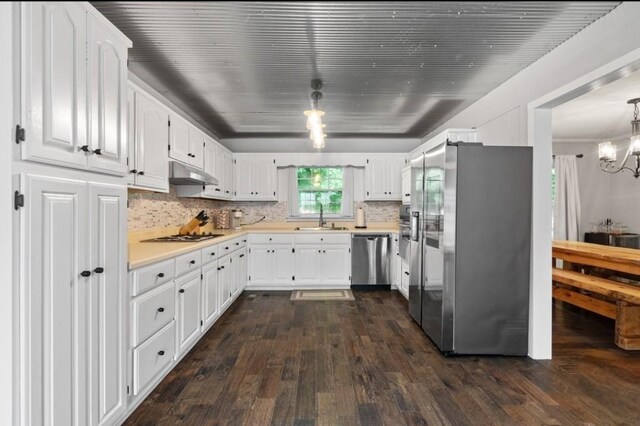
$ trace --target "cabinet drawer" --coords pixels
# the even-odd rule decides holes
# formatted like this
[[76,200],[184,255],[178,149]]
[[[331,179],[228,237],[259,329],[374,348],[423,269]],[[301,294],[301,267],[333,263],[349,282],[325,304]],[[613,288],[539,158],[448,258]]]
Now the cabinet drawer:
[[324,233],[322,234],[296,234],[294,237],[294,242],[297,246],[297,244],[343,244],[349,245],[351,238],[351,234],[328,234]]
[[292,234],[251,234],[249,237],[249,244],[291,244],[292,240]]
[[138,394],[142,391],[171,363],[175,353],[175,321],[172,321],[159,332],[133,351],[133,374],[134,378],[133,389],[134,395]]
[[150,292],[135,299],[132,304],[132,346],[137,346],[174,319],[175,315],[175,291],[173,282]]
[[161,285],[174,279],[175,269],[174,258],[142,268],[133,271],[132,288],[132,295],[136,296],[146,291]]
[[212,245],[205,248],[201,249],[201,254],[202,264],[204,265],[216,260],[221,256],[219,245]]
[[200,250],[182,255],[176,258],[176,272],[175,276],[178,277],[189,272],[195,271],[200,268],[202,262],[201,255],[201,251]]
[[233,250],[237,250],[246,247],[247,241],[247,240],[246,236],[244,236],[230,241],[232,249]]

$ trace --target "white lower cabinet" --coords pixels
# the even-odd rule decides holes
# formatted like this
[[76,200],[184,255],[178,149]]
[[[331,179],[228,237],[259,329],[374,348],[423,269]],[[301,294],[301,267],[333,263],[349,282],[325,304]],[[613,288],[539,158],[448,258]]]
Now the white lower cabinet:
[[295,246],[294,260],[296,281],[297,285],[306,285],[321,284],[321,259],[322,250],[315,246],[309,245],[311,246]]
[[250,250],[249,269],[249,284],[253,287],[283,285],[291,285],[293,280],[294,275],[292,245],[286,245],[252,246]]
[[294,236],[295,286],[341,286],[350,285],[351,267],[351,234],[317,234],[300,234]]
[[25,228],[24,243],[25,254],[23,268],[24,288],[20,326],[20,333],[24,340],[24,380],[25,404],[23,413],[26,424],[54,424],[77,425],[114,423],[126,410],[126,326],[125,322],[126,256],[126,188],[66,179],[24,175],[22,189],[26,198],[21,218]]
[[225,310],[232,302],[232,282],[231,257],[232,256],[228,255],[219,260],[218,267],[219,274],[218,275],[218,280],[220,291],[220,302],[221,310]]
[[202,308],[203,328],[205,329],[212,325],[219,316],[220,312],[220,296],[218,274],[218,261],[213,261],[203,266],[202,271]]
[[345,285],[350,284],[351,266],[350,246],[340,245],[324,245],[322,250],[321,261],[321,284],[326,285]]
[[201,280],[200,270],[198,270],[176,279],[176,286],[177,296],[176,301],[177,355],[180,356],[193,345],[200,335],[201,316],[200,312],[201,292],[200,288]]
[[137,348],[133,350],[133,394],[137,395],[144,391],[153,380],[171,364],[175,353],[175,338],[176,334],[175,327],[175,321],[172,321],[155,335]]

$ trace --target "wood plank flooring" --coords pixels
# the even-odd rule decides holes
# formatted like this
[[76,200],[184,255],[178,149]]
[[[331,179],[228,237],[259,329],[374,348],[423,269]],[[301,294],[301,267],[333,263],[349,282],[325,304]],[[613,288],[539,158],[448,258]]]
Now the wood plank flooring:
[[613,345],[614,324],[612,320],[557,302],[554,307],[554,360],[537,361],[524,357],[443,357],[407,314],[407,301],[396,292],[376,292],[354,292],[356,301],[290,302],[290,292],[264,292],[244,293],[193,349],[128,419],[127,424],[136,425],[427,425],[577,425],[640,424],[640,352],[624,351]]

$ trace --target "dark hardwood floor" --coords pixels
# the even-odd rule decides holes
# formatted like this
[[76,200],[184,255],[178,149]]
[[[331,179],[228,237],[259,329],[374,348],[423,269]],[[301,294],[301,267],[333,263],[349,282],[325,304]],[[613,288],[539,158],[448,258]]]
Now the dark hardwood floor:
[[640,424],[640,353],[620,350],[613,344],[614,324],[611,320],[559,303],[554,306],[554,360],[540,362],[524,357],[443,357],[407,314],[407,302],[396,292],[355,292],[356,302],[289,302],[290,292],[244,293],[129,419],[127,424],[152,425],[160,424],[217,425],[227,424],[360,425],[437,425],[513,425]]

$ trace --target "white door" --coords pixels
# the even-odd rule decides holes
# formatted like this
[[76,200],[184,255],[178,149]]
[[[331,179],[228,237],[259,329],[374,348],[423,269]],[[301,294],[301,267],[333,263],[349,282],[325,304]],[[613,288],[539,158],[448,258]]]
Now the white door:
[[273,257],[271,247],[270,245],[266,246],[256,246],[252,247],[249,256],[249,273],[250,279],[249,284],[253,286],[268,285],[273,284],[272,279],[272,267]]
[[214,141],[209,138],[205,139],[204,154],[204,171],[210,175],[217,178],[216,169],[216,145]]
[[224,171],[224,196],[227,198],[232,198],[234,193],[233,163],[233,155],[229,152],[225,152]]
[[20,325],[24,343],[24,377],[25,413],[24,424],[85,425],[88,421],[86,402],[88,377],[87,372],[87,289],[91,284],[87,227],[87,184],[83,182],[27,175],[25,179],[24,191],[26,198],[22,218],[25,223],[25,255],[23,259],[24,303]]
[[202,170],[204,167],[204,135],[201,131],[194,127],[190,125],[189,128],[189,157],[189,163],[195,167]]
[[321,284],[325,285],[338,284],[345,285],[350,283],[350,276],[351,266],[350,261],[351,257],[348,246],[340,245],[323,245],[322,250],[322,261],[321,266],[322,276],[322,280]]
[[127,46],[117,42],[113,33],[91,17],[88,21],[89,45],[89,72],[91,102],[90,107],[91,112],[90,129],[90,147],[89,166],[91,170],[112,174],[123,175],[127,173],[127,100]]
[[322,250],[317,246],[296,246],[294,257],[294,270],[295,280],[294,285],[321,284],[321,278],[320,274],[321,270],[321,260]]
[[388,199],[387,188],[386,190],[387,185],[385,175],[386,166],[384,157],[369,157],[365,166],[365,199]]
[[189,124],[177,114],[170,114],[169,139],[169,156],[173,159],[187,163],[189,163],[190,158],[189,153],[190,146],[189,139]]
[[387,186],[386,190],[388,198],[396,200],[401,200],[403,195],[402,190],[402,169],[405,165],[404,160],[401,156],[391,156],[386,159],[386,178]]
[[406,205],[411,203],[411,169],[406,167],[401,173],[401,185],[402,199],[402,203]]
[[255,164],[253,176],[253,190],[255,193],[257,199],[264,200],[276,200],[277,171],[275,163],[273,158],[260,157],[253,163]]
[[248,275],[248,271],[247,250],[243,248],[242,252],[239,257],[240,259],[241,264],[240,285],[240,291],[244,290],[247,284]]
[[201,317],[200,312],[200,283],[201,285],[200,271],[195,271],[175,280],[178,293],[177,298],[177,309],[176,313],[177,317],[177,334],[176,336],[179,356],[197,339],[199,334]]
[[126,410],[126,308],[127,274],[127,191],[125,187],[94,184],[90,184],[89,189],[90,268],[93,274],[89,288],[89,317],[90,355],[88,367],[90,377],[91,425],[114,424]]
[[127,127],[128,131],[127,138],[127,149],[128,153],[127,164],[128,169],[127,180],[127,185],[135,185],[135,180],[137,175],[136,164],[137,163],[136,156],[135,131],[135,91],[129,87],[127,89]]
[[[235,198],[241,200],[251,200],[256,198],[252,184],[252,178],[255,173],[253,169],[254,165],[254,161],[251,157],[243,156],[235,157],[235,173],[236,177],[235,194]],[[256,174],[256,180],[259,180],[260,175]]]
[[271,254],[272,276],[271,284],[283,284],[292,285],[293,283],[294,269],[292,247],[288,244],[283,246],[272,246]]
[[219,267],[218,283],[220,290],[220,300],[221,312],[228,307],[231,301],[231,292],[230,290],[231,284],[230,280],[231,276],[230,269],[231,271],[231,266],[230,257],[225,257],[219,261]]
[[136,181],[137,186],[147,187],[156,189],[167,190],[168,186],[168,113],[154,101],[142,93],[137,92],[135,104],[136,112],[135,118],[136,130],[136,168],[137,172]]
[[225,155],[226,151],[221,146],[217,146],[216,149],[216,167],[215,165],[217,175],[216,176],[218,183],[217,187],[214,188],[214,192],[216,197],[224,197],[225,181],[226,176],[225,173],[225,163],[226,159]]
[[203,278],[202,282],[203,298],[203,322],[205,328],[211,325],[216,320],[219,315],[220,303],[219,304],[220,292],[218,281],[218,262],[214,261],[203,266],[202,271]]
[[86,52],[86,11],[76,2],[23,2],[21,11],[23,16],[22,38],[23,54],[21,84],[22,82],[22,99],[25,100],[22,119],[26,134],[26,141],[22,143],[24,159],[84,169],[87,165],[87,152],[79,150],[82,147],[89,152],[87,137],[87,75]]
[[232,267],[232,296],[235,297],[240,293],[241,283],[240,285],[242,270],[241,272],[242,265],[240,257],[240,252],[238,251],[233,255],[231,259]]

